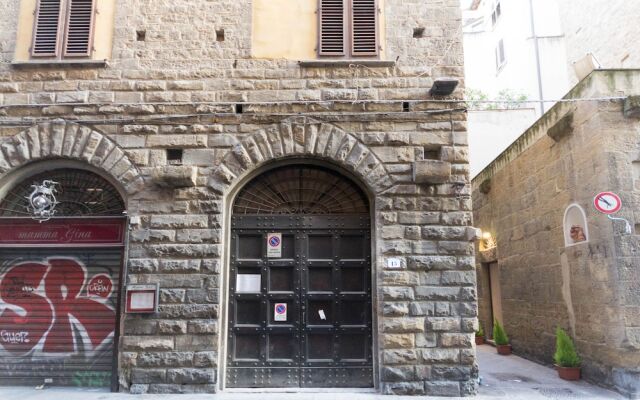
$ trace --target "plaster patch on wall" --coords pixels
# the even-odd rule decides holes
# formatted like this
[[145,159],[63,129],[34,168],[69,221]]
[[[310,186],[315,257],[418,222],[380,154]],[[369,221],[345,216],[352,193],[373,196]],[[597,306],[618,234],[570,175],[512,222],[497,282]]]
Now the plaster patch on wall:
[[576,337],[575,329],[576,321],[575,313],[574,308],[572,302],[570,280],[571,275],[569,262],[566,253],[562,253],[560,258],[562,270],[562,295],[566,305],[569,318],[570,325],[572,337]]

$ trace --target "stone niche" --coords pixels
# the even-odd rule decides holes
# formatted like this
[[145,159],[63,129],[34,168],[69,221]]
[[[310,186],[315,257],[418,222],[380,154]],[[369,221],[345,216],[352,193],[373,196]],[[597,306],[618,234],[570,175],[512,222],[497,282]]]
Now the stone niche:
[[565,243],[565,247],[572,246],[583,243],[587,243],[589,238],[587,221],[584,209],[579,204],[570,204],[565,211],[563,223],[563,231]]

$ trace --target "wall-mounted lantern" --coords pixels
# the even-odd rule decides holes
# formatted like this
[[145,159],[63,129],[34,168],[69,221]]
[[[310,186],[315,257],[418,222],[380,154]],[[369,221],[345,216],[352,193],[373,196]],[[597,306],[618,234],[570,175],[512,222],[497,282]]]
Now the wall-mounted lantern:
[[494,248],[497,247],[497,243],[495,239],[491,233],[485,230],[482,234],[481,245],[482,243],[482,250],[489,250]]

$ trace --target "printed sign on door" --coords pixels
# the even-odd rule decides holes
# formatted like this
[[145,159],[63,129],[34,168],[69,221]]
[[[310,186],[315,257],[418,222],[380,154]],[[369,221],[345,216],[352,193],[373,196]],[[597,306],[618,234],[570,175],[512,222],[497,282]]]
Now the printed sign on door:
[[267,236],[267,258],[281,258],[282,250],[282,233],[269,233]]
[[274,308],[274,321],[282,322],[286,322],[287,320],[287,304],[285,303],[275,303]]

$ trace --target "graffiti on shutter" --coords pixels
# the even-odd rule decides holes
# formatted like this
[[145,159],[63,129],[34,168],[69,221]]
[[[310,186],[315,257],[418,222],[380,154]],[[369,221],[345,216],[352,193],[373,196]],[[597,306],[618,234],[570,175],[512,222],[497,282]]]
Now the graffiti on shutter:
[[[0,343],[10,353],[26,355],[35,350],[33,354],[46,353],[67,354],[77,352],[77,344],[79,340],[90,343],[92,349],[98,349],[109,336],[113,335],[113,330],[95,326],[92,322],[96,315],[115,317],[115,310],[103,301],[105,297],[91,293],[104,293],[107,287],[112,288],[112,282],[108,276],[99,277],[100,284],[93,282],[93,292],[87,287],[87,293],[82,296],[81,292],[87,281],[87,270],[79,260],[71,258],[50,258],[43,262],[25,262],[11,266],[0,282],[0,295],[7,306],[0,315]],[[82,332],[78,338],[72,327],[72,318],[83,327],[76,332]],[[14,311],[14,307],[20,307],[24,313]],[[44,292],[36,289],[43,288]]]

